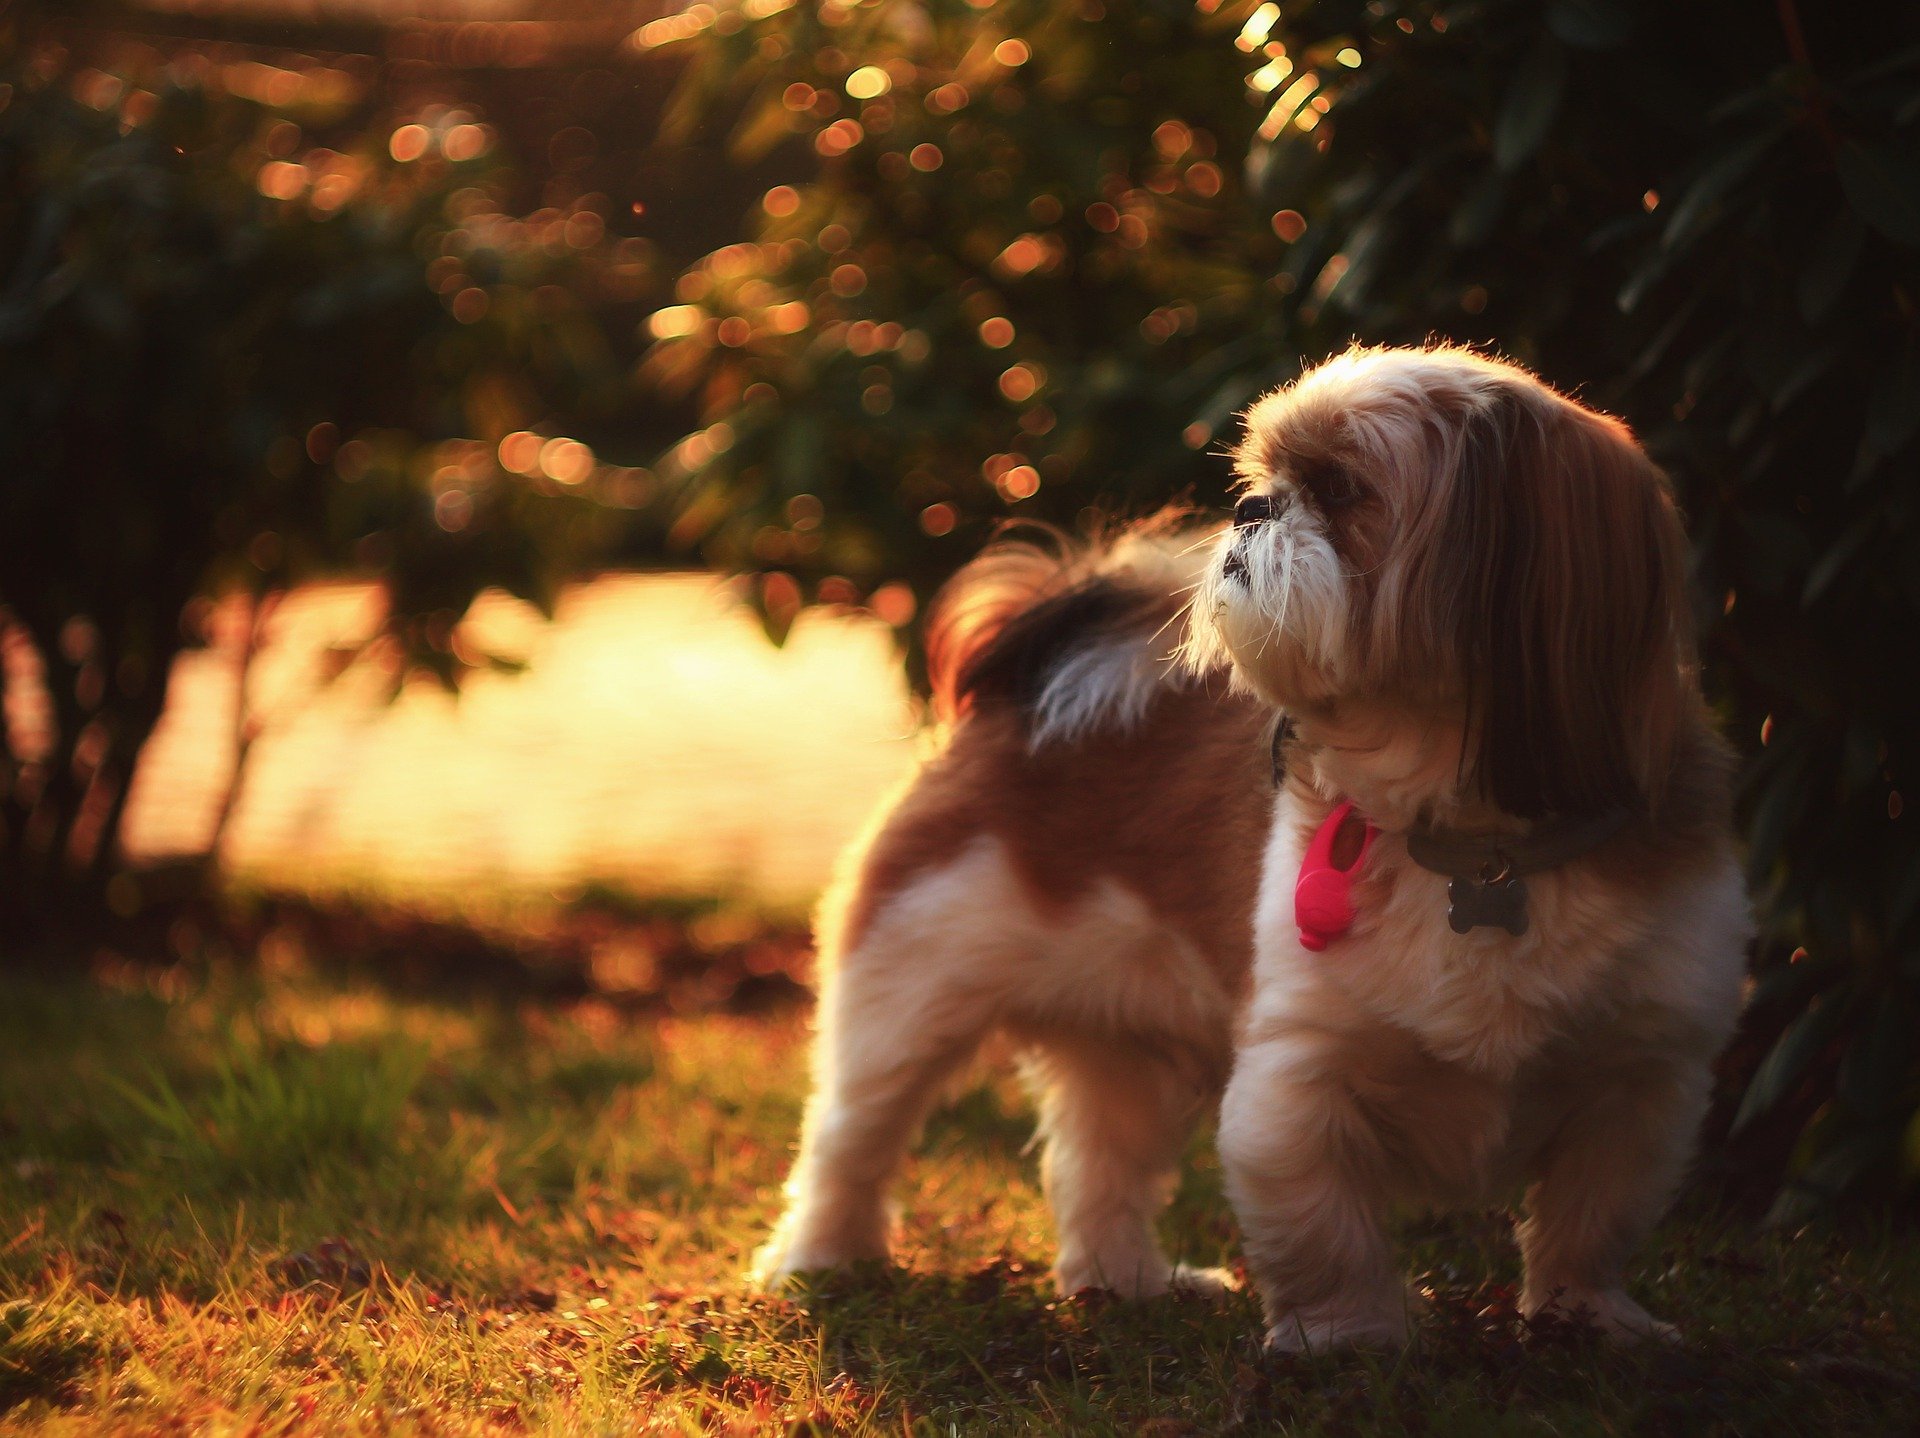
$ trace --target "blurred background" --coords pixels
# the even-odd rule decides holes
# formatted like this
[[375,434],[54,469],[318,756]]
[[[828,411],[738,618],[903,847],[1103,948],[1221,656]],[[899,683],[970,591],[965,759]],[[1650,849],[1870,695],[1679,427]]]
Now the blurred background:
[[1222,496],[1237,411],[1350,340],[1485,342],[1634,425],[1675,479],[1689,516],[1709,693],[1746,759],[1739,805],[1762,922],[1752,1006],[1716,1123],[1738,1168],[1793,1214],[1843,1194],[1912,1194],[1920,1153],[1920,849],[1903,808],[1920,730],[1914,639],[1920,628],[1920,18],[1909,4],[1626,0],[1113,0],[731,0],[690,6],[573,0],[14,0],[0,23],[0,948],[9,964],[193,964],[349,953],[388,971],[462,972],[676,1008],[779,1002],[807,973],[802,916],[840,848],[915,756],[920,722],[915,617],[938,585],[1010,516],[1066,524]]

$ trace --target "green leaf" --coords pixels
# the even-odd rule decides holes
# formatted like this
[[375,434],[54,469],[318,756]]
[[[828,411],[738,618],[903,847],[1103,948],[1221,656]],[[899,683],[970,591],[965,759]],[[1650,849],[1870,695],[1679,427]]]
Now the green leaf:
[[1658,249],[1652,251],[1648,259],[1623,285],[1616,298],[1617,307],[1624,313],[1631,313],[1646,295],[1668,272],[1668,257]]
[[1831,369],[1834,363],[1847,353],[1846,348],[1838,344],[1830,344],[1807,351],[1774,382],[1769,406],[1775,414],[1780,413]]
[[1848,200],[1863,219],[1890,238],[1907,246],[1920,245],[1920,175],[1910,161],[1903,160],[1885,149],[1850,142],[1842,146],[1836,157],[1836,167]]
[[1864,1030],[1849,1046],[1838,1074],[1837,1091],[1848,1107],[1868,1119],[1885,1118],[1910,1087],[1910,1081],[1920,1069],[1920,1051],[1913,1045],[1914,1017],[1911,1006],[1896,992],[1883,994]]
[[1627,42],[1632,30],[1632,18],[1616,0],[1553,0],[1547,10],[1547,25],[1553,33],[1568,44],[1591,49],[1615,49]]
[[1850,1134],[1818,1154],[1784,1189],[1763,1221],[1763,1226],[1777,1228],[1799,1224],[1841,1195],[1888,1158],[1887,1136],[1874,1132]]
[[1494,232],[1504,211],[1506,194],[1506,180],[1497,170],[1488,170],[1454,208],[1447,233],[1452,244],[1461,248],[1471,248],[1484,243]]
[[1810,324],[1817,324],[1827,316],[1843,293],[1857,263],[1866,231],[1856,214],[1851,209],[1839,209],[1825,227],[1802,268],[1796,290],[1798,305],[1802,318]]
[[1879,515],[1869,513],[1856,520],[1842,537],[1812,567],[1805,582],[1800,601],[1803,608],[1812,606],[1882,527]]
[[1803,1008],[1814,994],[1832,982],[1836,967],[1835,962],[1808,955],[1795,962],[1779,963],[1757,977],[1748,1000],[1749,1010],[1763,1010],[1793,998]]
[[1565,47],[1548,37],[1517,70],[1509,86],[1494,128],[1493,150],[1496,166],[1503,172],[1511,172],[1536,153],[1549,132],[1563,98],[1567,68]]
[[1890,456],[1898,452],[1920,425],[1920,354],[1910,351],[1897,361],[1889,364],[1883,369],[1869,405],[1862,443],[1875,453]]
[[1904,880],[1890,895],[1888,905],[1887,931],[1890,938],[1897,939],[1900,933],[1920,910],[1920,866],[1915,866],[1909,871]]
[[1811,1063],[1839,1031],[1851,1008],[1836,995],[1821,1001],[1789,1025],[1751,1078],[1729,1133],[1736,1134],[1775,1107],[1800,1080]]
[[1751,173],[1774,145],[1778,135],[1771,128],[1764,133],[1750,137],[1704,167],[1677,200],[1661,239],[1662,248],[1670,250],[1676,249],[1703,231],[1715,216],[1719,203]]

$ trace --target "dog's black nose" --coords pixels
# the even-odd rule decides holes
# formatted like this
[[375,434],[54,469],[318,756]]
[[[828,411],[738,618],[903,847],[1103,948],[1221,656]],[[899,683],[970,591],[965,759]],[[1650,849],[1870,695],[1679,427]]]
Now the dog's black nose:
[[1233,518],[1235,528],[1244,528],[1267,521],[1276,514],[1276,505],[1272,495],[1250,494],[1241,498],[1235,506]]

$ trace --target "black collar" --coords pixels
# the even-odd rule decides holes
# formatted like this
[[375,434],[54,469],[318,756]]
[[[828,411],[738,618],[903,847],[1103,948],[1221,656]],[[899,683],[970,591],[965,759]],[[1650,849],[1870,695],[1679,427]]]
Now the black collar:
[[[1541,820],[1518,834],[1478,834],[1416,824],[1406,835],[1409,856],[1420,866],[1443,876],[1480,880],[1511,877],[1547,871],[1582,857],[1616,835],[1631,818],[1634,810],[1622,806],[1589,818]],[[1274,725],[1270,753],[1272,782],[1276,791],[1283,785],[1287,771],[1286,750],[1295,733],[1292,719],[1283,713]]]
[[1623,806],[1592,817],[1541,820],[1518,834],[1477,834],[1416,824],[1406,835],[1409,856],[1422,867],[1445,876],[1482,880],[1525,875],[1553,869],[1586,855],[1619,832],[1632,816],[1632,810]]

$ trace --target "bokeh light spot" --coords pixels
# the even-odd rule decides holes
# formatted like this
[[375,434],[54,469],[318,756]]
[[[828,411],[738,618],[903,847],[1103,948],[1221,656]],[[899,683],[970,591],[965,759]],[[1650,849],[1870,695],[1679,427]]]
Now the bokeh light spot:
[[503,468],[522,475],[532,475],[540,469],[540,450],[546,439],[542,436],[528,431],[518,431],[505,436],[500,442],[497,452],[499,461]]
[[470,286],[456,293],[451,305],[452,314],[457,321],[463,324],[474,324],[486,315],[490,307],[490,299],[486,291],[476,286]]
[[591,476],[595,465],[595,457],[591,448],[580,441],[568,438],[556,438],[545,442],[539,453],[540,468],[550,477],[563,485],[578,485]]
[[703,312],[695,305],[678,305],[661,308],[648,319],[648,330],[656,339],[669,339],[685,337],[694,333],[700,328],[703,318]]
[[394,160],[404,163],[420,159],[427,151],[431,143],[431,133],[425,125],[410,123],[397,128],[390,137],[389,152]]
[[437,496],[434,503],[434,516],[439,527],[450,533],[457,533],[466,529],[471,521],[473,510],[472,499],[464,489],[455,488],[446,490]]
[[877,65],[867,65],[854,70],[845,81],[846,92],[852,98],[862,100],[873,99],[888,93],[892,86],[892,81],[886,70]]
[[1307,226],[1306,220],[1297,210],[1284,209],[1274,214],[1271,223],[1274,233],[1282,240],[1289,243],[1295,242],[1305,233]]
[[[897,629],[910,623],[917,609],[917,602],[911,588],[903,582],[896,581],[879,587],[871,596],[868,604],[878,618]],[[952,528],[952,512],[949,506],[940,505],[931,507],[947,510],[949,516],[948,529]]]
[[491,137],[485,126],[467,123],[454,126],[446,134],[442,141],[442,152],[449,161],[463,162],[479,158],[491,148]]

